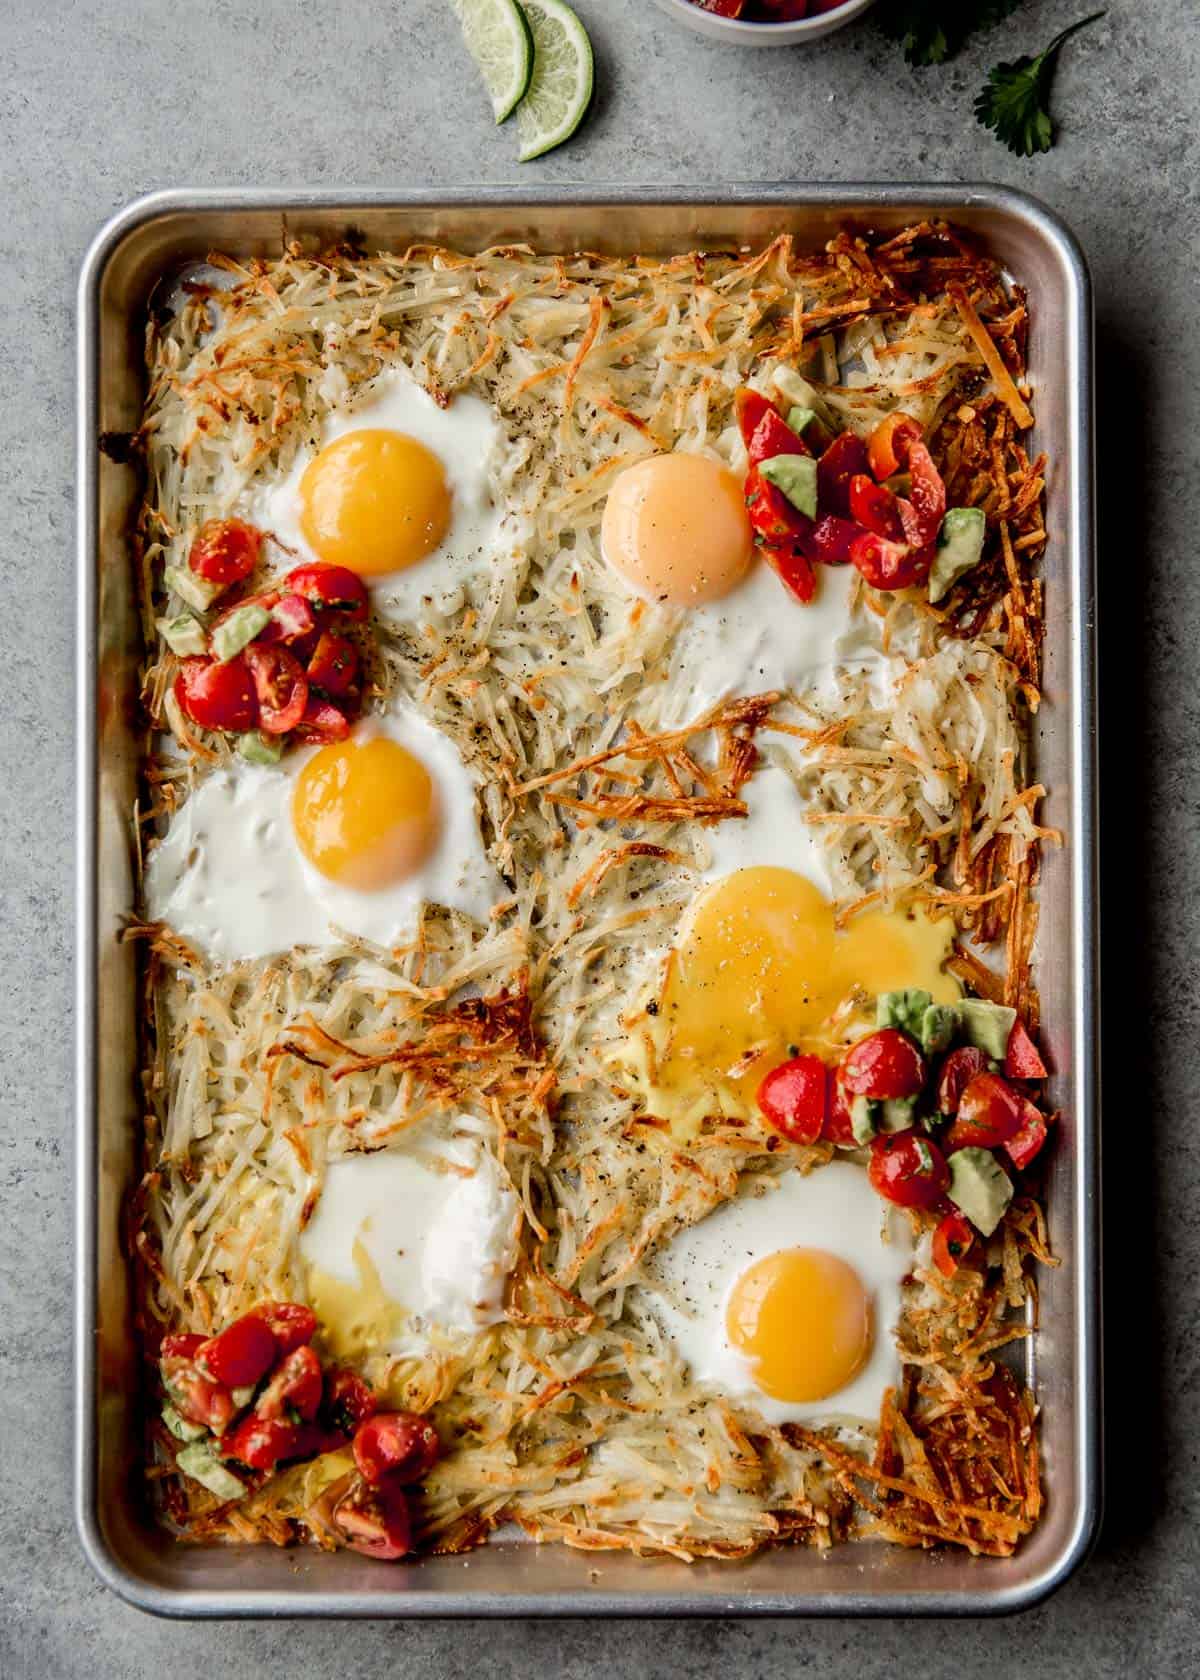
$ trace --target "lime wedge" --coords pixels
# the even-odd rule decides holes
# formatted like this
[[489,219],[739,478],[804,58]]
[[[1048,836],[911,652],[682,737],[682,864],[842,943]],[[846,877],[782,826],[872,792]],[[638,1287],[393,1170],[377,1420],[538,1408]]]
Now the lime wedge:
[[465,42],[481,74],[491,100],[496,122],[501,124],[520,102],[529,87],[534,58],[533,42],[529,27],[517,0],[451,0],[460,21]]
[[590,41],[581,23],[564,0],[521,0],[534,43],[534,65],[529,87],[516,113],[520,137],[519,161],[530,161],[557,146],[573,135],[587,109],[593,89],[593,59]]

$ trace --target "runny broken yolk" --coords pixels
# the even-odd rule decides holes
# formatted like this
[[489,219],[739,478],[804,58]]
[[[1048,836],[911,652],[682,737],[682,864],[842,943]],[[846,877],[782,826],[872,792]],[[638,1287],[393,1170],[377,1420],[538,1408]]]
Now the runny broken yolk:
[[304,471],[299,488],[302,534],[320,560],[349,568],[360,575],[373,576],[406,569],[430,554],[443,541],[451,520],[451,494],[441,460],[414,437],[388,429],[364,428],[346,434],[322,448]]
[[726,1311],[726,1329],[732,1344],[751,1362],[753,1380],[765,1394],[783,1401],[808,1402],[832,1396],[847,1385],[864,1365],[872,1345],[872,1303],[856,1270],[841,1258],[819,1249],[795,1248],[770,1253],[743,1272],[732,1287]]

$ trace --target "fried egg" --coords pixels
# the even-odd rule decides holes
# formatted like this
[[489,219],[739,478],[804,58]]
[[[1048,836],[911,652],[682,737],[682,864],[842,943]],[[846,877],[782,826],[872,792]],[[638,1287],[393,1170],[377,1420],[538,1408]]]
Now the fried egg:
[[426,609],[448,615],[462,604],[464,587],[515,548],[517,526],[495,502],[492,475],[506,448],[492,408],[475,396],[461,393],[443,409],[405,370],[393,367],[359,389],[348,404],[331,412],[309,446],[301,449],[286,477],[259,485],[238,510],[300,558],[348,567],[370,583],[374,608],[383,616],[410,620]]
[[300,1255],[307,1268],[308,1296],[333,1357],[357,1361],[374,1352],[421,1353],[438,1334],[469,1335],[504,1319],[504,1286],[515,1259],[519,1214],[519,1201],[492,1156],[472,1139],[455,1139],[420,1150],[416,1147],[341,1157],[329,1164],[315,1213],[300,1239]]
[[449,739],[406,705],[356,729],[346,741],[287,753],[277,767],[243,764],[215,771],[196,788],[149,859],[145,880],[148,916],[161,920],[214,961],[231,961],[268,955],[299,945],[327,946],[337,942],[336,928],[391,948],[412,938],[423,903],[441,904],[483,921],[505,890],[485,852],[476,817],[477,782]]
[[601,543],[605,562],[646,599],[690,608],[722,598],[741,580],[751,562],[753,538],[739,478],[709,457],[679,452],[652,456],[619,473],[607,498],[602,520]]
[[769,1422],[876,1424],[885,1388],[900,1381],[900,1362],[893,1335],[901,1313],[901,1284],[912,1264],[913,1246],[909,1223],[875,1194],[861,1165],[835,1161],[806,1175],[790,1170],[758,1193],[743,1192],[676,1237],[649,1262],[649,1307],[695,1380],[731,1397],[750,1400]]

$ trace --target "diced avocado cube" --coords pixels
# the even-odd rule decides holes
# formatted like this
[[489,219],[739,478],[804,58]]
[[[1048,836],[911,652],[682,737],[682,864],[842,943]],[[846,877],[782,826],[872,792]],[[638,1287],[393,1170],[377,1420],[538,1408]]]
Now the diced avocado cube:
[[1012,1199],[1014,1187],[990,1150],[974,1147],[968,1147],[953,1152],[948,1159],[951,1177],[947,1193],[949,1198],[984,1236],[990,1236],[998,1226]]
[[248,604],[235,609],[214,628],[211,639],[212,654],[220,662],[226,662],[236,656],[256,638],[270,621],[271,614],[267,608],[256,604]]
[[931,1004],[923,1013],[917,1035],[924,1051],[928,1055],[936,1054],[948,1049],[960,1024],[959,1007],[952,1005]]
[[961,1027],[969,1043],[984,1051],[990,1057],[1002,1062],[1006,1054],[1008,1041],[1016,1018],[1016,1009],[977,998],[966,998],[958,1005]]
[[249,762],[261,765],[275,765],[281,760],[283,749],[282,737],[276,736],[266,736],[256,729],[241,735],[238,740],[238,753]]
[[207,1443],[198,1442],[185,1448],[177,1455],[176,1464],[182,1472],[198,1482],[222,1500],[232,1500],[238,1498],[246,1491],[245,1484],[222,1464]]
[[861,1145],[868,1144],[878,1131],[878,1105],[866,1097],[856,1095],[851,1104],[851,1129],[856,1142]]
[[167,566],[164,573],[164,580],[167,588],[180,599],[197,611],[206,612],[223,591],[225,586],[202,578],[186,567]]
[[885,1099],[879,1103],[879,1129],[886,1133],[894,1133],[910,1129],[914,1124],[916,1109],[916,1097]]
[[772,382],[777,390],[790,406],[811,411],[818,423],[835,433],[843,428],[834,421],[828,407],[813,385],[794,369],[784,366],[777,366],[772,375]]
[[793,507],[810,518],[815,518],[817,511],[817,461],[810,455],[781,454],[762,461],[758,467],[762,477],[781,491]]
[[819,419],[813,408],[800,405],[793,405],[790,409],[786,418],[788,427],[798,435],[802,436],[807,428]]
[[931,993],[914,987],[880,994],[877,999],[876,1017],[878,1029],[892,1027],[902,1029],[914,1037],[919,1037],[922,1019],[932,1002]]
[[172,1435],[186,1444],[204,1439],[209,1433],[205,1427],[184,1418],[173,1405],[167,1404],[162,1411],[162,1420]]
[[936,603],[945,596],[957,580],[978,564],[982,557],[986,526],[984,512],[978,508],[951,508],[944,516],[928,581],[928,597],[931,603]]
[[208,651],[206,634],[203,625],[190,613],[184,613],[170,619],[161,618],[156,621],[156,627],[172,652],[181,657],[205,655]]

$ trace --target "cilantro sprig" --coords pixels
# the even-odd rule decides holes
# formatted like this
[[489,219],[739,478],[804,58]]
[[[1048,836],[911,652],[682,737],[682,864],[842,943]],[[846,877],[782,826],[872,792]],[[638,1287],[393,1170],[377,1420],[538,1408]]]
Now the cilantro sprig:
[[971,33],[1002,20],[1015,11],[1022,0],[888,0],[881,10],[880,22],[885,33],[902,44],[905,58],[912,65],[921,67],[941,63],[957,53]]
[[1069,38],[1106,14],[1101,10],[1064,29],[1037,57],[1027,55],[1010,62],[1002,62],[993,67],[984,86],[975,100],[975,114],[980,123],[994,130],[997,137],[1015,154],[1029,157],[1049,150],[1053,142],[1053,126],[1049,109],[1049,98],[1059,52]]

